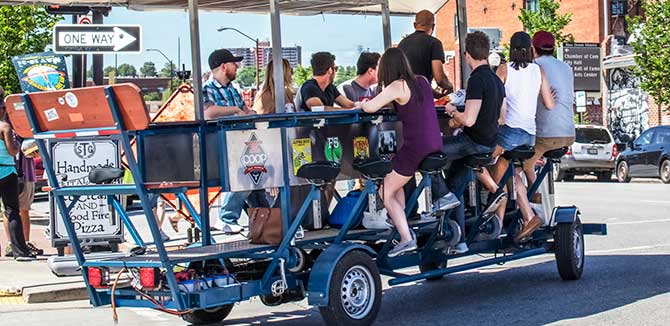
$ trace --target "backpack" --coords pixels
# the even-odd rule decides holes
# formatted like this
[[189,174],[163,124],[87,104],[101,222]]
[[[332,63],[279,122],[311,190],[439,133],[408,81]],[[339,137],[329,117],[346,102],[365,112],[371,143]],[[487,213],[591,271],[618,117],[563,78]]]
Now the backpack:
[[[362,195],[361,190],[353,190],[340,200],[329,217],[328,222],[331,227],[340,228],[346,223],[346,220],[355,207],[356,203]],[[364,211],[366,211],[368,204],[366,199],[356,212],[354,212],[354,220],[350,227],[352,229],[359,227],[361,223]]]

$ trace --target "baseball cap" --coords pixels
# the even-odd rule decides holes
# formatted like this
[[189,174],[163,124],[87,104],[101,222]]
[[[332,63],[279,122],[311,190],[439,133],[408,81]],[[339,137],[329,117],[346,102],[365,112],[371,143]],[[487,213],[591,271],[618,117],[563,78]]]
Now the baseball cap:
[[545,50],[553,50],[555,47],[555,39],[553,35],[549,32],[545,31],[537,31],[533,36],[532,40],[532,44],[535,48]]
[[218,49],[211,53],[208,59],[208,64],[209,62],[210,69],[214,69],[218,67],[222,64],[232,62],[239,62],[243,60],[243,57],[238,57],[233,55],[229,50],[225,49]]

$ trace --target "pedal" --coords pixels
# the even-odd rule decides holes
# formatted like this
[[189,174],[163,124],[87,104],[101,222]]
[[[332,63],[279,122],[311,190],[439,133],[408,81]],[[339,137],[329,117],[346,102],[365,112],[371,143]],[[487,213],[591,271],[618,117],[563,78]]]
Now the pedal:
[[280,296],[285,292],[287,288],[287,284],[285,272],[285,259],[283,258],[279,258],[279,264],[281,280],[276,280],[278,281],[273,282],[271,287],[272,295],[276,297]]
[[484,211],[482,215],[485,215],[495,213],[503,201],[507,196],[507,194],[503,192],[498,195]]

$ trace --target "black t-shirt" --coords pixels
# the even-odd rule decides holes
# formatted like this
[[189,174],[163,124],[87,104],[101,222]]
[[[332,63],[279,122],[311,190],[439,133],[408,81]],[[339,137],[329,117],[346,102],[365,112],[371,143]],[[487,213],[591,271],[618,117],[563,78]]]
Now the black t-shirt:
[[324,106],[334,106],[336,98],[340,96],[341,94],[333,84],[328,85],[323,92],[315,79],[310,79],[304,83],[300,89],[301,103],[299,103],[300,107],[303,111],[311,111],[311,109],[307,106],[306,102],[311,98],[315,97],[320,99]]
[[498,76],[494,74],[489,65],[482,65],[475,69],[472,73],[468,82],[466,93],[466,100],[482,100],[482,104],[475,123],[472,127],[468,127],[464,128],[464,132],[476,143],[487,146],[494,146],[496,141],[500,111],[505,95],[505,89],[504,85]]
[[430,83],[433,80],[432,65],[432,60],[440,60],[443,64],[445,60],[445,53],[441,41],[432,36],[420,31],[416,31],[416,32],[406,37],[399,43],[398,47],[404,52],[408,59],[411,67],[414,73],[426,77]]

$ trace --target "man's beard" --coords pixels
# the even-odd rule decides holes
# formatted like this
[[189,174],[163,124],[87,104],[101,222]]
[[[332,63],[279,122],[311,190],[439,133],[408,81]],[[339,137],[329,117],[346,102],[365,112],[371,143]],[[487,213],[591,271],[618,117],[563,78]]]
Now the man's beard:
[[236,79],[236,72],[227,72],[225,73],[228,80],[232,82],[233,81]]

